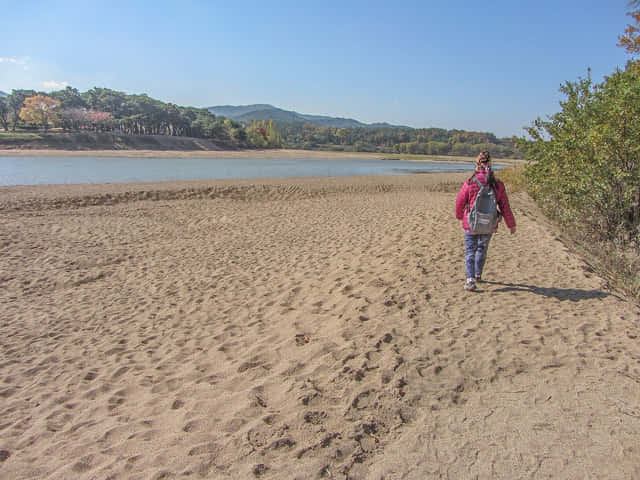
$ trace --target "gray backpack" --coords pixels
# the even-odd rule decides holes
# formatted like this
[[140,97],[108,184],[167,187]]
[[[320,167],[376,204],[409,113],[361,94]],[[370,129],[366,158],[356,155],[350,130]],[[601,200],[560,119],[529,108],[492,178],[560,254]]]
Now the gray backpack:
[[500,218],[497,201],[494,189],[490,185],[484,186],[475,176],[471,178],[479,185],[480,189],[473,204],[468,211],[467,218],[471,232],[478,234],[488,234],[493,232]]

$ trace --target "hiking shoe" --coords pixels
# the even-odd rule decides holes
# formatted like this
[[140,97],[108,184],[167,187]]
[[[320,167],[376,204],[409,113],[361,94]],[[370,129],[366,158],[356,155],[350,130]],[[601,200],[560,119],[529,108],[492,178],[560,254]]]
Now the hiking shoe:
[[476,276],[475,279],[475,283],[481,283],[482,281],[482,280],[480,276]]
[[472,291],[476,289],[476,287],[475,280],[472,278],[468,279],[467,279],[465,284],[464,286],[464,290],[468,291]]

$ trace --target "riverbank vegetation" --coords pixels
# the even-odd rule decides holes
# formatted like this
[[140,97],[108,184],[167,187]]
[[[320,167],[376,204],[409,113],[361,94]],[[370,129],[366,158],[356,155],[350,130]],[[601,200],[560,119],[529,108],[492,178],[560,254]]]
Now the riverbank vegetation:
[[[561,110],[545,120],[538,119],[527,129],[531,139],[521,143],[529,163],[524,172],[528,191],[547,215],[561,225],[572,240],[594,259],[593,266],[609,276],[615,284],[630,293],[637,301],[640,296],[640,60],[631,59],[624,69],[618,69],[600,83],[594,83],[589,76],[573,82],[567,81],[560,89],[566,98],[561,104]],[[640,54],[640,0],[636,0],[630,3],[635,10],[629,13],[635,21],[620,38],[620,44],[632,55]]]

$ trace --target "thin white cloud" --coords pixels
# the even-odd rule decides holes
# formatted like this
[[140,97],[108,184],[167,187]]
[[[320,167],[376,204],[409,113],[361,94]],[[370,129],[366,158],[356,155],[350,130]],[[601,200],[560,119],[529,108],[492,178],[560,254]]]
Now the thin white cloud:
[[7,64],[19,66],[22,66],[24,70],[28,70],[29,68],[29,57],[16,58],[10,57],[0,57],[0,64]]
[[42,83],[43,87],[50,90],[58,90],[66,88],[69,84],[67,82],[49,81],[45,81],[43,82]]

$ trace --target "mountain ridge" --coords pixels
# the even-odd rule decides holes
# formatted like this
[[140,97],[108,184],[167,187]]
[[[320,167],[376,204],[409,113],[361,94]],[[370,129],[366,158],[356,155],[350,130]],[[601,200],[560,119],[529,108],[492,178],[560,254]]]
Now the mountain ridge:
[[367,124],[354,119],[321,115],[304,114],[294,111],[282,109],[269,104],[254,104],[250,105],[242,105],[238,106],[226,105],[208,107],[205,109],[217,116],[223,116],[236,121],[245,122],[268,120],[274,120],[274,122],[298,124],[309,123],[324,127],[345,128],[377,128],[381,127],[394,128],[410,128],[412,127],[392,125],[386,122],[380,123]]

